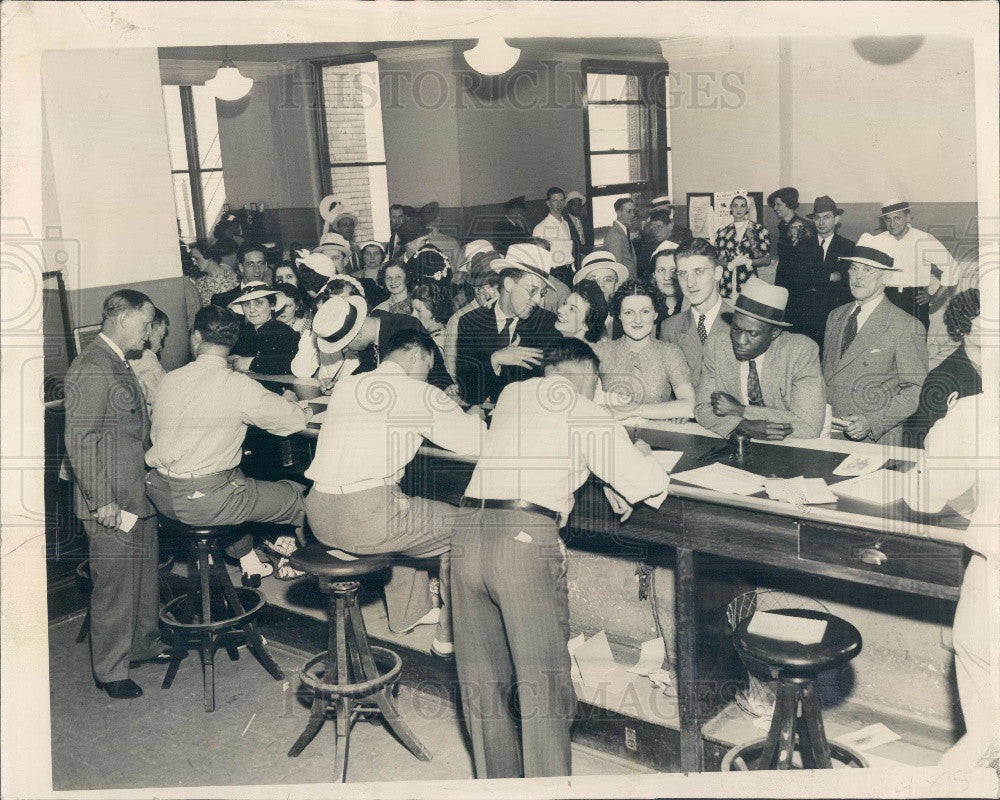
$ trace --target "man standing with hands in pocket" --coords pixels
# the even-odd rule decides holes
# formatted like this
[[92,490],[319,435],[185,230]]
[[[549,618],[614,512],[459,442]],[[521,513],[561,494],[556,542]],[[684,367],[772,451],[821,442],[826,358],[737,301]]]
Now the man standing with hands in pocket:
[[125,289],[110,294],[103,303],[101,332],[72,363],[65,379],[66,446],[74,477],[76,510],[88,539],[91,582],[91,657],[95,682],[114,699],[128,699],[142,696],[142,689],[128,677],[130,668],[144,662],[166,663],[170,660],[158,633],[158,543],[156,514],[145,493],[144,453],[149,444],[150,424],[142,391],[125,358],[130,351],[141,350],[148,339],[155,309],[149,298],[141,292]]

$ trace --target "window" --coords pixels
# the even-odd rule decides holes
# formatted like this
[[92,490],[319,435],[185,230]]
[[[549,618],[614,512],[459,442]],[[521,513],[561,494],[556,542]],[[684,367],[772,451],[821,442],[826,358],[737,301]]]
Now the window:
[[166,119],[175,201],[181,238],[188,242],[204,237],[213,229],[227,199],[222,166],[215,96],[204,86],[162,86]]
[[667,70],[666,65],[610,63],[583,61],[583,69],[586,97],[585,142],[587,193],[591,203],[591,216],[596,242],[603,242],[603,235],[615,219],[614,202],[621,197],[632,197],[640,206],[654,196],[669,191],[669,136],[666,97]]
[[313,63],[317,94],[317,127],[321,132],[320,173],[324,195],[333,194],[359,217],[354,240],[359,243],[367,239],[385,240],[389,239],[388,194],[378,63],[373,56],[360,61],[325,61]]

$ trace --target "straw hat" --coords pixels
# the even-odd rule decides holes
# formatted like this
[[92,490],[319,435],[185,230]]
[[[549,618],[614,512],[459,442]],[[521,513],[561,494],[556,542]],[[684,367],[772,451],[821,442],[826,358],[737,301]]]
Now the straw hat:
[[326,301],[317,311],[313,319],[312,329],[316,336],[316,343],[319,350],[326,353],[334,353],[342,351],[358,334],[368,315],[367,303],[363,297],[354,296],[346,297],[335,295]]

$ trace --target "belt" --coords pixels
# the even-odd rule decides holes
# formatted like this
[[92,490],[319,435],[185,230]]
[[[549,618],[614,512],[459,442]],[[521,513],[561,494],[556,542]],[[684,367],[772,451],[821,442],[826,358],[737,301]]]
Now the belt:
[[202,474],[186,473],[180,473],[171,471],[167,469],[156,467],[155,471],[163,477],[169,479],[191,480],[192,479],[209,477],[213,475],[227,473],[231,470],[223,470],[219,472]]
[[540,514],[552,519],[558,523],[561,516],[560,512],[555,511],[546,507],[518,499],[484,499],[472,497],[463,497],[460,503],[460,507],[465,508],[497,509],[521,510],[526,512]]
[[335,486],[330,486],[318,483],[314,483],[313,490],[326,494],[349,494],[383,486],[397,485],[401,477],[397,474],[388,477],[364,480],[350,484]]

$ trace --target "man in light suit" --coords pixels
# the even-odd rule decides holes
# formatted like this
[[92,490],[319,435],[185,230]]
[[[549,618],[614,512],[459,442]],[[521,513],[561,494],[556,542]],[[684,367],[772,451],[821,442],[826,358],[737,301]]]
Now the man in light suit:
[[617,262],[623,264],[628,271],[630,279],[637,277],[637,265],[635,248],[631,240],[631,230],[636,226],[637,220],[636,204],[628,197],[623,197],[615,200],[614,207],[617,217],[606,233],[602,249],[611,252],[614,256]]
[[142,696],[142,690],[129,676],[129,668],[145,662],[168,663],[170,659],[158,634],[158,543],[156,514],[145,494],[144,453],[149,444],[150,424],[142,391],[125,358],[128,353],[142,349],[149,336],[155,308],[145,293],[123,289],[110,294],[103,303],[101,332],[71,364],[65,379],[66,446],[74,477],[76,514],[81,520],[88,539],[91,582],[91,661],[96,684],[116,700]]
[[887,276],[895,270],[893,258],[873,235],[863,234],[849,258],[849,284],[854,301],[839,307],[829,314],[825,332],[823,374],[834,417],[832,425],[850,439],[896,445],[902,444],[902,422],[917,410],[922,385],[929,369],[924,331],[919,321],[896,306],[884,295]]
[[701,376],[696,395],[695,418],[699,424],[723,436],[739,431],[757,439],[781,440],[789,436],[796,438],[819,438],[823,425],[826,401],[817,345],[806,336],[785,331],[791,325],[783,320],[789,295],[785,288],[771,285],[756,277],[750,277],[736,301],[729,337],[715,336],[707,339]]
[[706,239],[696,238],[674,251],[676,265],[676,276],[685,300],[690,303],[690,308],[665,320],[662,327],[662,339],[681,348],[691,372],[692,384],[697,387],[701,376],[705,343],[711,335],[719,335],[727,337],[730,325],[722,316],[724,309],[719,289],[723,274],[715,247]]

